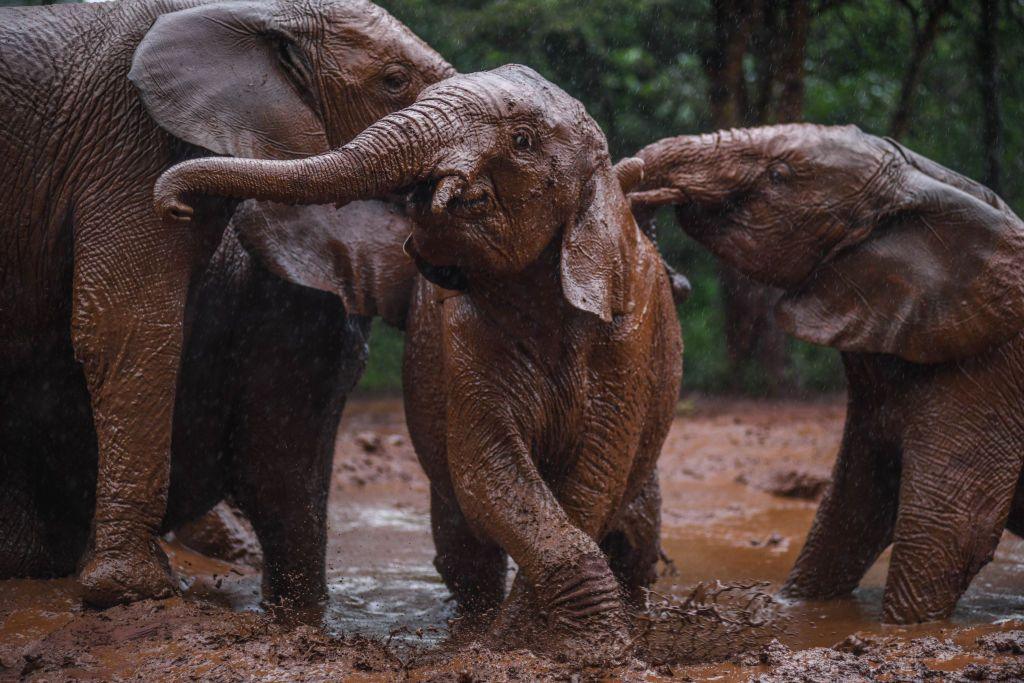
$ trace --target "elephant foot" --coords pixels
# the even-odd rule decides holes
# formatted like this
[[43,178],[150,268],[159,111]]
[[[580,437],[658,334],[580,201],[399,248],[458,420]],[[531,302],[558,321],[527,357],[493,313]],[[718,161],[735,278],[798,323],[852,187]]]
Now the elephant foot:
[[505,649],[524,647],[550,656],[560,661],[569,661],[581,666],[607,665],[620,660],[628,654],[630,644],[629,623],[621,589],[603,558],[586,558],[573,568],[571,576],[561,577],[553,576],[544,581],[546,597],[540,596],[519,576],[492,626],[489,639],[495,647]]
[[87,605],[104,609],[120,604],[126,604],[147,599],[162,599],[172,597],[178,593],[166,556],[155,540],[150,540],[147,548],[134,551],[120,549],[102,552],[94,552],[85,564],[79,574],[79,582],[83,589],[83,600]]

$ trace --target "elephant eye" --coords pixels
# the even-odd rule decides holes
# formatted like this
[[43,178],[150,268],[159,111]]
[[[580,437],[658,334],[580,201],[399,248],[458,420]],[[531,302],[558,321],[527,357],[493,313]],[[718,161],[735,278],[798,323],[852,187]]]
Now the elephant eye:
[[793,173],[791,167],[784,162],[779,161],[770,165],[767,171],[768,180],[774,184],[781,183],[790,178]]
[[398,65],[394,65],[385,70],[382,80],[383,86],[388,92],[394,95],[400,95],[406,92],[411,82],[411,77],[405,69]]
[[516,149],[522,151],[526,151],[532,149],[533,145],[533,140],[529,131],[523,130],[518,130],[513,133],[512,138],[513,143]]

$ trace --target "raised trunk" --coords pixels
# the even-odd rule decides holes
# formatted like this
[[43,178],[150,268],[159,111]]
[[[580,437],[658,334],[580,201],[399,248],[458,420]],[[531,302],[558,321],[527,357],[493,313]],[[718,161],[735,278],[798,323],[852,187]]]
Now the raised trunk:
[[154,193],[158,207],[166,206],[186,195],[209,195],[240,199],[256,199],[291,204],[345,204],[356,200],[380,197],[425,179],[437,163],[437,152],[454,131],[437,123],[434,118],[441,116],[450,122],[454,117],[444,116],[444,105],[420,103],[378,121],[346,145],[323,154],[303,159],[286,161],[215,157],[192,160],[175,166],[163,174],[157,182]]

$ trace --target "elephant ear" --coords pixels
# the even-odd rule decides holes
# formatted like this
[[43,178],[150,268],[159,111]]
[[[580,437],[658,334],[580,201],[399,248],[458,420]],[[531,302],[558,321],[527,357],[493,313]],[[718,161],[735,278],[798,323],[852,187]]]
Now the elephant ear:
[[910,165],[897,204],[899,212],[881,223],[867,240],[846,250],[818,267],[801,287],[781,298],[776,313],[781,326],[798,338],[847,351],[892,354],[915,363],[938,363],[972,355],[1006,341],[1024,328],[1024,225],[1004,204],[993,205],[988,198],[925,173],[915,165]]
[[266,202],[247,201],[236,210],[231,224],[244,248],[276,275],[292,283],[336,294],[341,298],[349,314],[371,317],[379,316],[392,326],[403,328],[417,270],[411,259],[403,252],[403,244],[413,227],[399,208],[385,202],[373,201],[357,201],[338,209],[328,205],[290,206]]
[[275,24],[268,5],[255,2],[226,2],[195,7],[160,16],[137,47],[129,75],[152,118],[169,133],[189,143],[222,155],[277,159],[295,158],[327,151],[328,145],[325,128],[315,106],[308,60]]
[[592,313],[605,322],[610,322],[614,315],[628,312],[631,304],[631,278],[636,256],[637,227],[619,186],[619,181],[609,169],[595,171],[584,193],[583,210],[566,226],[562,238],[560,256],[560,267],[563,295],[575,308]]

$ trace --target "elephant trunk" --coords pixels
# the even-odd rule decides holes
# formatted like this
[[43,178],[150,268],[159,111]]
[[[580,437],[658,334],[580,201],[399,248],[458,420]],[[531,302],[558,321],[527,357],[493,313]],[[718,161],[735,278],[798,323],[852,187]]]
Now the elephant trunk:
[[640,150],[636,155],[644,161],[644,177],[642,182],[630,196],[633,206],[638,209],[652,210],[664,205],[682,205],[686,204],[712,206],[724,201],[731,189],[742,182],[742,178],[736,178],[736,184],[722,178],[728,178],[728,171],[724,169],[729,163],[725,150],[740,131],[721,131],[712,134],[681,136],[662,139]]
[[455,133],[448,124],[454,118],[445,114],[445,107],[423,101],[388,116],[368,128],[347,145],[313,157],[287,161],[216,157],[191,160],[172,167],[158,179],[154,192],[157,211],[179,219],[190,217],[192,210],[181,202],[185,195],[209,195],[229,198],[266,200],[289,204],[335,204],[340,206],[356,200],[382,197],[402,188],[427,179],[439,162],[439,152]]

